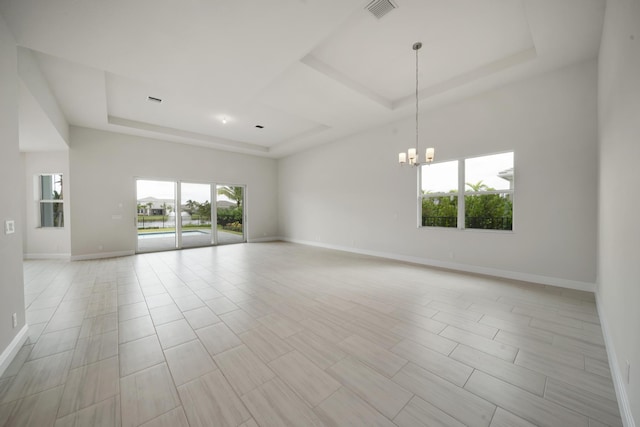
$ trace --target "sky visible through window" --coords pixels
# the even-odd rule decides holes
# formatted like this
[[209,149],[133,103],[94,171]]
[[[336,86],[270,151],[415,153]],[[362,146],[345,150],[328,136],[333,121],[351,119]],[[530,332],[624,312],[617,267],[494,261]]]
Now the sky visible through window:
[[[175,199],[174,182],[164,181],[141,180],[137,180],[137,198],[142,199],[149,197],[154,197],[158,199]],[[182,190],[182,200],[209,201],[211,197],[208,185],[185,183]],[[222,200],[231,201],[223,195],[218,195],[217,200]]]
[[[497,190],[510,189],[509,181],[499,177],[497,173],[514,167],[513,152],[470,158],[464,160],[465,167],[465,183],[477,184],[480,180],[489,187]],[[425,192],[436,193],[447,193],[453,190],[457,190],[458,184],[458,160],[454,161],[437,163],[427,166],[423,166],[422,177],[422,188]]]

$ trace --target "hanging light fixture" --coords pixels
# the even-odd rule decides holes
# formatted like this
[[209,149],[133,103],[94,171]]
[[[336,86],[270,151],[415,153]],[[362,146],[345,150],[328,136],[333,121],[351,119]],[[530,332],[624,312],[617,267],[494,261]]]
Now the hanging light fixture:
[[419,162],[419,120],[418,122],[419,114],[418,89],[418,77],[419,73],[418,62],[418,51],[422,46],[422,42],[417,42],[413,44],[413,49],[416,54],[416,85],[415,89],[416,119],[416,141],[415,148],[409,148],[407,152],[403,152],[399,153],[398,158],[399,163],[403,166],[407,164],[414,166],[419,166],[431,163],[434,159],[434,148],[427,148],[425,152],[425,162]]

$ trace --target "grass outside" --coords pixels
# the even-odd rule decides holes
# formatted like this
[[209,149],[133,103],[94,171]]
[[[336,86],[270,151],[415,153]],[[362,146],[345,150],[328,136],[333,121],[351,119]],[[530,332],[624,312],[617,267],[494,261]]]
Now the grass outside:
[[223,231],[227,233],[243,236],[243,232],[239,232],[230,230],[223,228],[223,226],[219,225],[217,227],[218,230]]
[[143,234],[162,233],[167,233],[174,232],[176,231],[175,227],[171,227],[173,228],[138,228],[138,234]]

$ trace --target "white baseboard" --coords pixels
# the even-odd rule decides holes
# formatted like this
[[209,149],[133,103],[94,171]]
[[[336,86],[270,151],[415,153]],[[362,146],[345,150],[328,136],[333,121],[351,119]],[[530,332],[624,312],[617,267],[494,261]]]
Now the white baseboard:
[[73,255],[69,258],[72,261],[91,260],[98,259],[111,258],[127,256],[135,255],[135,251],[130,250],[130,251],[106,252],[97,253],[93,254],[77,255]]
[[374,251],[310,241],[286,238],[280,238],[279,240],[295,243],[354,253],[396,260],[406,262],[453,270],[484,275],[529,282],[576,290],[591,292],[595,292],[595,283],[584,282],[565,279],[532,274],[464,264],[429,259],[384,252]]
[[0,376],[2,376],[28,337],[27,334],[28,330],[28,326],[26,323],[22,328],[7,347],[0,355]]
[[636,426],[631,409],[624,381],[624,377],[620,369],[614,344],[611,336],[609,332],[609,328],[606,316],[601,305],[601,298],[598,291],[595,292],[596,301],[596,305],[605,343],[610,369],[618,403],[624,427],[634,427]]
[[63,260],[67,261],[71,259],[71,253],[26,253],[23,255],[23,259],[28,260]]
[[276,236],[271,236],[273,237],[266,237],[254,238],[248,239],[248,243],[253,243],[268,242],[272,242],[282,240],[281,238]]

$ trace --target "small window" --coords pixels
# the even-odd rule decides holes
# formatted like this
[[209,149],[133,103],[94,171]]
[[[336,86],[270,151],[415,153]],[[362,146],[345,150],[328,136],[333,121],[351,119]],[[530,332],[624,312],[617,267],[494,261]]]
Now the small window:
[[62,174],[49,174],[40,176],[40,227],[64,227],[63,200],[63,178]]

